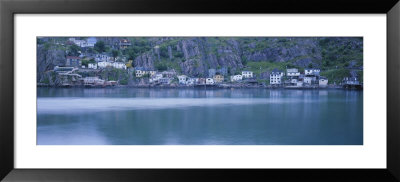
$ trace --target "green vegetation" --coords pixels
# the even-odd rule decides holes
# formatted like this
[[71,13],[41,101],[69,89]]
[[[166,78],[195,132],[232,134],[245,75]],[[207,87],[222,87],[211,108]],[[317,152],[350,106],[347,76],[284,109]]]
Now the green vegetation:
[[114,59],[120,55],[120,52],[117,50],[113,49],[111,52]]
[[[351,66],[357,67],[362,66],[363,60],[363,50],[362,46],[354,45],[351,39],[342,40],[340,43],[338,40],[333,38],[324,38],[319,40],[319,45],[321,49],[322,63],[321,68],[327,70],[335,68],[347,68],[350,64],[351,60],[357,64]],[[359,38],[354,38],[357,39]]]
[[350,75],[350,71],[347,69],[342,68],[340,69],[334,69],[325,71],[321,71],[320,75],[323,76],[327,77],[330,84],[332,83],[336,83],[336,84],[340,83],[343,79],[343,78],[351,76]]
[[363,82],[363,71],[358,71],[357,73],[358,79],[362,84]]
[[78,46],[74,44],[70,45],[67,47],[67,53],[68,51],[67,55],[70,56],[78,56],[80,55],[79,51],[81,51],[81,48]]
[[94,59],[82,59],[82,65],[86,66],[87,68],[88,66],[88,64],[91,63],[96,63]]
[[263,61],[261,62],[249,62],[248,61],[247,66],[251,72],[252,70],[254,74],[258,75],[263,72],[270,71],[275,70],[273,69],[278,69],[282,71],[286,70],[286,67],[290,67],[294,66],[290,63],[288,62],[275,62]]
[[103,41],[98,41],[94,46],[94,50],[95,50],[99,53],[105,52],[106,51],[105,44]]

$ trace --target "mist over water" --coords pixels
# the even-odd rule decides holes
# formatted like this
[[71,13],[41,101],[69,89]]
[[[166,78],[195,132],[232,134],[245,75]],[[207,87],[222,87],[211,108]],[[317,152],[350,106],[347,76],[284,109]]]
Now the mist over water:
[[279,90],[257,89],[222,89],[214,90],[192,89],[143,89],[125,88],[103,89],[84,89],[38,88],[37,111],[37,144],[42,145],[164,145],[272,145],[363,145],[363,91],[329,90]]
[[245,105],[268,104],[281,104],[285,103],[310,102],[306,100],[305,101],[298,99],[273,99],[251,98],[87,98],[68,97],[64,98],[37,98],[38,114],[46,113],[49,114],[73,112],[93,112],[117,110],[126,110],[149,109],[160,109],[190,107],[213,107],[222,106]]

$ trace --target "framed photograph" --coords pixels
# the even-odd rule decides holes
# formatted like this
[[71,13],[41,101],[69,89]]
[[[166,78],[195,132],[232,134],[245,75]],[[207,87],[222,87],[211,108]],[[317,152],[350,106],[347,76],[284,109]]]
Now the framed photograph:
[[331,6],[312,1],[302,3],[253,1],[246,4],[208,1],[196,3],[150,1],[146,2],[101,0],[96,2],[88,1],[33,1],[0,2],[1,16],[1,123],[1,167],[0,178],[9,181],[31,180],[36,181],[150,181],[159,180],[184,181],[188,179],[203,181],[218,181],[229,178],[248,180],[270,179],[276,181],[320,181],[324,180],[369,181],[400,181],[398,100],[399,56],[399,6],[398,1],[353,3],[341,1],[330,2]]

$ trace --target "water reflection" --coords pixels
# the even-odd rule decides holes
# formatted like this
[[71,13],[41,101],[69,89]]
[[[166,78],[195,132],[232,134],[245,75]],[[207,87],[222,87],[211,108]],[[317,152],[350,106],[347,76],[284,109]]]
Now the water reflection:
[[359,91],[329,90],[277,90],[255,89],[228,89],[214,90],[192,89],[68,89],[38,88],[38,124],[37,132],[38,144],[91,144],[154,145],[179,144],[188,145],[215,145],[219,144],[236,145],[294,145],[315,145],[319,144],[326,145],[363,145],[363,93]]

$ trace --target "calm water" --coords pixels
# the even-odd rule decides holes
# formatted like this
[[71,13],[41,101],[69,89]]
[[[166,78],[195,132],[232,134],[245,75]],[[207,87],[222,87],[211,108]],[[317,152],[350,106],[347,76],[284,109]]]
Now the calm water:
[[327,90],[278,90],[256,89],[228,89],[214,90],[192,89],[141,89],[125,88],[103,89],[84,89],[38,88],[37,141],[38,145],[93,145],[219,145],[332,145],[363,145],[363,91]]

